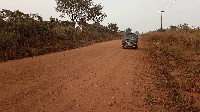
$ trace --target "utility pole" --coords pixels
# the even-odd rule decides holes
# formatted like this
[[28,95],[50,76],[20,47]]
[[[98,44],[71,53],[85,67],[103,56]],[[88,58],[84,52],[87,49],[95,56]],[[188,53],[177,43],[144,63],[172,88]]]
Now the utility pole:
[[162,13],[166,11],[161,11],[161,31],[163,31],[162,22],[163,21],[162,18]]

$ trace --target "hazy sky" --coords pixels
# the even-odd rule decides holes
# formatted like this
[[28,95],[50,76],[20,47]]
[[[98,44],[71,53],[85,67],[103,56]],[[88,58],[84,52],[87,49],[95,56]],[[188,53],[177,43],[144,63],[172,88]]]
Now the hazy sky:
[[[161,14],[157,11],[161,10],[165,10],[166,11],[163,15],[163,28],[167,28],[171,25],[176,25],[176,26],[180,24],[187,23],[191,26],[200,27],[200,0],[92,0],[96,3],[101,3],[104,7],[103,12],[104,12],[109,16],[101,23],[106,26],[107,26],[108,23],[117,23],[118,26],[120,30],[125,30],[126,28],[130,28],[134,31],[145,32],[149,31],[153,31],[159,28],[160,28],[160,22]],[[44,20],[49,20],[49,17],[54,16],[52,17],[59,18],[60,13],[56,12],[55,10],[56,4],[55,0],[0,0],[0,8],[3,9],[8,9],[13,11],[15,10],[19,10],[25,13],[33,13],[31,14],[37,13],[42,16]]]

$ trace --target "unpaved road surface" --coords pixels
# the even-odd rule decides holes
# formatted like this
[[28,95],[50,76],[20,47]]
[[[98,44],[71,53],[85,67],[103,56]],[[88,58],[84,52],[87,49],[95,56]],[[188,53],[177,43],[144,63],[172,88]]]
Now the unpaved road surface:
[[144,40],[140,38],[139,49],[123,49],[121,46],[121,40],[116,40],[108,42],[100,43],[76,49],[57,53],[17,60],[0,63],[0,112],[45,112],[80,112],[82,111],[87,112],[91,111],[100,112],[149,112],[148,108],[145,104],[144,99],[147,95],[148,89],[151,88],[151,79],[149,76],[151,69],[147,57],[147,47]]

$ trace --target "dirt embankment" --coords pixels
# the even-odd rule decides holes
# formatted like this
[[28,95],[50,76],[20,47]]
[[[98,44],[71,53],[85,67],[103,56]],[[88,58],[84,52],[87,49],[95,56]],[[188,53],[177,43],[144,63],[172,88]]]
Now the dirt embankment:
[[139,48],[134,50],[132,49],[122,49],[121,44],[121,40],[117,40],[96,44],[89,46],[72,50],[24,59],[0,63],[0,112],[14,111],[27,112],[25,111],[34,112],[38,111],[67,112],[94,111],[101,112],[118,112],[127,111],[142,112],[149,111],[148,107],[145,106],[144,98],[146,97],[148,92],[151,92],[151,79],[149,75],[151,71],[150,64],[147,60],[147,47],[144,40],[140,39]]

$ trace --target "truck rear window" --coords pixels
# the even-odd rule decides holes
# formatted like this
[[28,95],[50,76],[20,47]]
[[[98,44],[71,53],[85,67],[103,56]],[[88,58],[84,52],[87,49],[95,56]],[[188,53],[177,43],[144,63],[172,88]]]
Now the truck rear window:
[[127,34],[126,33],[125,38],[137,38],[137,35],[135,34]]

